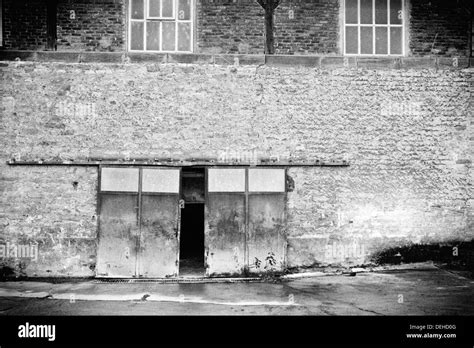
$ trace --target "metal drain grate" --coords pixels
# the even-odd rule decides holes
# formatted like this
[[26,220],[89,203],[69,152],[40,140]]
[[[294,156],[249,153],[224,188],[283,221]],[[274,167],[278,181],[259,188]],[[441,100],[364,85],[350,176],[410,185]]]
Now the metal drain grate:
[[264,280],[261,278],[168,278],[160,278],[156,279],[148,278],[141,279],[125,278],[100,278],[94,280],[94,283],[159,283],[163,284],[176,283],[233,283],[256,282],[261,282]]

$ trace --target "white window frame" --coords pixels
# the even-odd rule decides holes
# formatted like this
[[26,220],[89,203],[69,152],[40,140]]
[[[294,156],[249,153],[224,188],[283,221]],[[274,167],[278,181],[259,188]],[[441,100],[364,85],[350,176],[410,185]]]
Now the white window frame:
[[[401,0],[401,5],[402,17],[401,24],[390,24],[390,4],[391,0],[387,0],[387,24],[375,24],[375,0],[372,0],[372,24],[360,24],[360,15],[361,9],[360,4],[360,0],[357,0],[357,23],[346,24],[346,0],[343,0],[342,12],[343,20],[342,31],[343,43],[342,41],[344,56],[391,57],[400,57],[405,56],[406,47],[405,46],[406,29],[405,25],[407,18],[405,0]],[[357,27],[358,38],[358,53],[346,53],[346,27]],[[360,28],[363,27],[372,27],[372,54],[361,54],[361,45]],[[376,43],[375,28],[377,27],[382,27],[387,28],[387,54],[380,54],[376,53]],[[391,54],[390,39],[390,27],[401,28],[402,35],[401,41],[401,54]]]
[[[173,13],[174,17],[149,17],[149,0],[144,0],[144,19],[132,19],[132,0],[129,0],[128,5],[129,10],[127,15],[128,21],[128,51],[134,52],[177,53],[192,53],[194,49],[194,8],[195,0],[190,0],[190,15],[189,20],[180,20],[178,14],[178,4],[179,0],[173,0]],[[146,39],[147,29],[147,21],[151,21],[150,20],[159,22],[159,34],[160,38],[159,45],[159,50],[147,50],[147,43]],[[162,32],[163,22],[175,22],[175,50],[163,50],[162,47],[163,43],[162,36]],[[190,23],[190,35],[191,39],[189,51],[182,51],[178,50],[178,23]],[[132,39],[131,30],[132,22],[139,22],[144,23],[143,38],[143,44],[144,48],[143,50],[131,49]],[[160,6],[160,15],[162,14],[163,6],[162,8],[162,0]]]
[[[179,0],[172,0],[172,4],[173,8],[172,13],[173,11],[173,16],[171,17],[165,17],[161,14],[163,14],[163,1],[165,0],[160,0],[160,16],[156,17],[153,17],[149,15],[146,16],[146,19],[150,19],[169,20],[175,20],[176,18],[176,9],[177,7],[176,2]],[[150,10],[150,2],[149,0],[145,0],[146,12],[144,13],[149,14]]]

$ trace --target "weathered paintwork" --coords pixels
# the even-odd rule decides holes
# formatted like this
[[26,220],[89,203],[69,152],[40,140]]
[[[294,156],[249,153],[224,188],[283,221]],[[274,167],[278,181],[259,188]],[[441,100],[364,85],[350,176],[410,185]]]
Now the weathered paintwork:
[[245,195],[237,193],[222,193],[216,194],[210,193],[208,196],[208,205],[206,209],[205,243],[206,261],[206,276],[233,274],[238,274],[243,272],[245,264]]
[[[168,277],[177,276],[178,272],[179,246],[179,186],[180,171],[176,169],[118,168],[103,168],[101,180],[100,227],[97,276],[114,277]],[[128,191],[137,193],[123,192],[124,188],[129,188]],[[112,193],[104,192],[104,188],[108,191],[116,191]]]
[[168,277],[177,276],[178,272],[179,246],[179,212],[178,195],[142,195],[141,221],[140,250],[138,260],[139,277]]
[[[149,170],[149,185],[140,185],[139,194],[117,193],[112,194],[102,193],[98,272],[98,276],[161,278],[178,276],[179,268],[179,249],[180,203],[179,186],[172,190],[177,193],[145,192],[145,186],[149,187],[148,191],[165,191],[173,185],[163,185],[160,178],[169,174],[164,171]],[[286,245],[285,232],[285,199],[284,186],[278,189],[284,192],[258,192],[246,193],[244,176],[243,192],[208,192],[205,213],[205,263],[207,276],[239,275],[246,272],[255,273],[263,273],[283,270],[285,266]],[[268,186],[268,182],[262,181],[256,188]],[[175,171],[168,170],[173,176]],[[216,184],[216,188],[222,187]],[[228,176],[223,177],[228,180]]]
[[100,201],[100,228],[97,267],[97,276],[122,277],[131,277],[136,274],[137,240],[139,233],[139,228],[137,222],[137,195],[131,194],[102,194]]
[[260,273],[283,270],[285,263],[285,253],[286,245],[284,229],[285,205],[285,194],[277,193],[279,194],[251,194],[248,201],[249,207],[248,249],[248,268],[250,273]]

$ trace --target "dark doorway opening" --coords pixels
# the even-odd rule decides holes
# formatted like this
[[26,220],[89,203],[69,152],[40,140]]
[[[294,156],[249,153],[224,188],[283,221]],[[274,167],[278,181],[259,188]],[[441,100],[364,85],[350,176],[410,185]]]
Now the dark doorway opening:
[[205,185],[203,168],[182,168],[182,198],[184,201],[184,206],[181,210],[180,250],[180,257],[179,272],[180,276],[189,277],[201,277],[205,275],[204,258],[204,193]]

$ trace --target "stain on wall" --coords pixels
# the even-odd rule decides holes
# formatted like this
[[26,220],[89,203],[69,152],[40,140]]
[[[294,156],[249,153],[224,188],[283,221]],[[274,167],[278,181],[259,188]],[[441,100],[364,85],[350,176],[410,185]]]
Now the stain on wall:
[[[97,230],[96,201],[97,173],[96,168],[73,167],[5,167],[5,156],[2,156],[0,187],[1,194],[0,213],[0,254],[0,269],[13,269],[11,276],[92,276],[95,270],[97,249]],[[78,183],[75,189],[73,185],[74,181]]]

